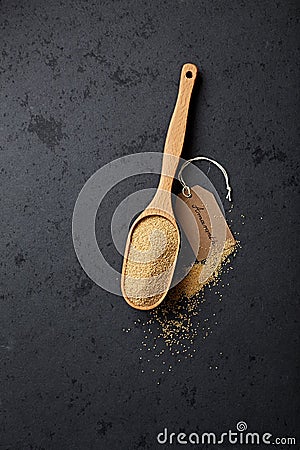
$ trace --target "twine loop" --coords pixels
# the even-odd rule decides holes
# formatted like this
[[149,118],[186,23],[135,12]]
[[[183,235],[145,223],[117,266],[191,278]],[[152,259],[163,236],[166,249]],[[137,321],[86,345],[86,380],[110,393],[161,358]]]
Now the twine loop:
[[217,166],[222,172],[224,176],[226,185],[227,192],[226,199],[231,202],[231,191],[232,191],[231,187],[229,183],[229,177],[227,172],[223,166],[215,160],[208,158],[204,156],[199,156],[188,160],[184,162],[180,169],[178,174],[178,178],[183,188],[182,189],[182,194],[187,198],[191,197],[192,196],[190,187],[187,185],[183,178],[182,174],[184,169],[192,162],[198,160],[205,160],[210,162]]

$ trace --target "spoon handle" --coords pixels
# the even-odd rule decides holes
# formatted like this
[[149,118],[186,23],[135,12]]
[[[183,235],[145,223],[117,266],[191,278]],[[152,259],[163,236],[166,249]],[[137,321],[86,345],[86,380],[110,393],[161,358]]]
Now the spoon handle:
[[181,154],[185,136],[190,100],[197,73],[197,67],[193,64],[188,63],[183,65],[181,72],[180,82],[176,104],[173,113],[168,130],[164,148],[164,152],[162,166],[162,173],[158,188],[162,190],[171,191],[173,181],[179,161],[179,158]]

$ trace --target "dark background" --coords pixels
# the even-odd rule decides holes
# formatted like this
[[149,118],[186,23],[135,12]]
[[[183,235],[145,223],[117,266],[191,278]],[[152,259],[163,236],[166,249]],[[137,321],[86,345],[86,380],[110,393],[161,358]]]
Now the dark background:
[[[298,299],[297,244],[299,229],[297,202],[299,190],[299,141],[297,129],[299,118],[299,13],[296,1],[132,1],[27,1],[3,0],[1,4],[1,313],[0,355],[1,359],[1,449],[56,449],[60,450],[115,449],[157,449],[156,436],[165,426],[171,431],[225,432],[241,420],[246,421],[250,431],[269,432],[276,436],[299,436],[297,424]],[[223,301],[219,303],[212,292],[206,291],[207,304],[213,306],[218,322],[213,334],[204,341],[200,337],[194,342],[195,356],[180,363],[166,351],[165,360],[174,370],[159,376],[139,361],[142,331],[132,325],[143,314],[128,307],[123,300],[102,290],[88,278],[77,261],[72,243],[71,222],[74,203],[83,184],[97,169],[115,158],[135,152],[162,151],[166,131],[177,93],[180,66],[186,62],[197,63],[203,80],[196,88],[185,157],[205,154],[223,163],[230,173],[235,207],[231,215],[233,231],[238,232],[242,247],[231,264],[235,269],[224,275]],[[101,244],[106,247],[111,241],[107,219],[103,214]],[[223,179],[216,169],[211,168],[210,175],[222,196],[224,191]],[[139,186],[150,184],[150,178],[142,177]],[[123,327],[132,327],[131,333],[123,333]],[[114,196],[116,204],[122,199]]]

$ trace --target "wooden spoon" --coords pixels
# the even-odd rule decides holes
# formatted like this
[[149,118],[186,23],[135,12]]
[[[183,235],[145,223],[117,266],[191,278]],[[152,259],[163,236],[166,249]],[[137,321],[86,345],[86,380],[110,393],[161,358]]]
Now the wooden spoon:
[[148,206],[134,222],[129,232],[126,245],[122,270],[121,287],[123,295],[127,303],[134,308],[142,310],[149,310],[154,308],[162,302],[168,292],[174,272],[180,244],[180,233],[173,213],[171,192],[173,180],[176,172],[184,141],[189,107],[191,95],[197,73],[197,67],[192,64],[186,64],[182,66],[177,102],[170,123],[165,143],[161,175],[156,194]]

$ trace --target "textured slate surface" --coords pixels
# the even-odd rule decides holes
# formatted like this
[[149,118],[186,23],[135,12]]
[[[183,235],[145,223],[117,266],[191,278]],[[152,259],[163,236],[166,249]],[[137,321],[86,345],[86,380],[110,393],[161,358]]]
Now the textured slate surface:
[[[299,278],[297,268],[299,169],[298,107],[299,103],[299,13],[296,1],[227,2],[186,0],[168,1],[27,1],[3,0],[0,5],[1,19],[1,310],[0,318],[1,400],[0,449],[55,449],[59,450],[116,449],[153,449],[162,447],[156,444],[156,434],[166,427],[171,431],[225,432],[240,420],[245,420],[252,431],[269,432],[276,436],[297,436],[297,371]],[[140,353],[141,329],[125,334],[122,327],[130,327],[141,314],[128,308],[121,299],[102,290],[87,277],[76,259],[71,239],[71,218],[75,201],[82,186],[95,170],[115,158],[135,152],[162,150],[166,131],[176,95],[179,69],[186,61],[197,63],[203,76],[195,93],[185,157],[203,153],[224,163],[230,173],[234,192],[233,230],[238,232],[243,246],[233,263],[234,269],[223,281],[230,284],[223,292],[223,301],[218,304],[213,293],[207,292],[207,298],[217,315],[218,325],[207,340],[196,339],[194,358],[178,363],[170,354],[165,360],[174,367],[157,385],[157,374],[148,369],[141,373]],[[109,220],[111,208],[121,200],[121,191],[105,203],[101,223],[101,243],[105,247],[110,243]],[[222,176],[212,167],[210,174],[222,193]],[[151,177],[140,177],[140,187],[155,185]],[[109,257],[117,267],[121,260],[111,252]]]

